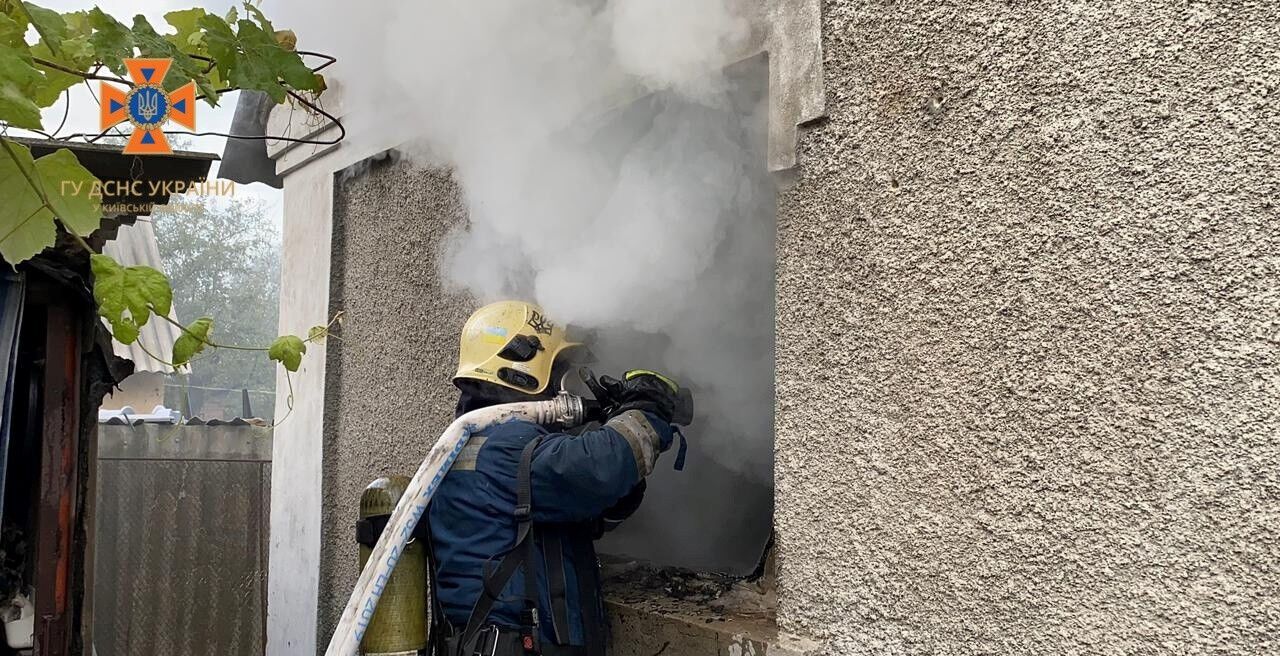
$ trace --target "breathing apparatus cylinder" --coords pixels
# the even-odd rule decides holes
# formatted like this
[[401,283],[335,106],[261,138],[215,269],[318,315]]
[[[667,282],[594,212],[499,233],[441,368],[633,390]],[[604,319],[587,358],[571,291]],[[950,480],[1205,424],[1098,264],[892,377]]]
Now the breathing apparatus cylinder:
[[[366,656],[400,654],[415,654],[426,647],[428,642],[427,585],[427,560],[425,547],[420,540],[412,540],[404,546],[395,568],[390,573],[378,604],[361,641],[361,650]],[[364,490],[360,500],[360,520],[357,524],[357,540],[359,544],[359,564],[363,570],[384,527],[410,482],[406,476],[392,476],[376,479]]]
[[[383,605],[388,603],[395,578],[410,564],[407,558],[412,543],[406,540],[423,517],[428,503],[451,466],[471,436],[487,427],[514,420],[523,420],[546,426],[554,425],[577,426],[600,411],[599,399],[589,400],[563,391],[553,399],[503,404],[474,410],[459,417],[442,433],[410,480],[385,498],[390,515],[371,549],[361,546],[362,570],[326,649],[325,656],[355,656],[362,645],[366,654],[373,653],[364,638],[373,630],[372,622],[381,616]],[[414,594],[422,610],[405,619],[422,621],[422,646],[426,644],[426,594]],[[425,554],[419,550],[417,574],[412,577],[417,586],[426,586]],[[692,397],[685,393],[677,408],[678,414],[692,416]],[[376,609],[371,620],[367,615],[370,609]]]

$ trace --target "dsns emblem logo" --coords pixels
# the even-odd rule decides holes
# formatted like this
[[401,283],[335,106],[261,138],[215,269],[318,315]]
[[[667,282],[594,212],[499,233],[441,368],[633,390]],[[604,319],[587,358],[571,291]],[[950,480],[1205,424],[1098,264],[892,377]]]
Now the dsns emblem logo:
[[173,60],[165,58],[124,59],[130,78],[135,85],[128,92],[103,81],[101,85],[100,129],[104,131],[111,127],[127,120],[135,127],[123,151],[127,154],[170,154],[172,150],[163,131],[165,124],[172,121],[190,130],[195,130],[195,82],[189,82],[171,92],[166,92],[162,84]]

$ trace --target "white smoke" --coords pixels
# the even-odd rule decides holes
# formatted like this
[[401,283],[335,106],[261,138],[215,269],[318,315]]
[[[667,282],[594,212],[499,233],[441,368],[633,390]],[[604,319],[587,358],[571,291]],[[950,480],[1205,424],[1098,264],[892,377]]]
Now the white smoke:
[[[456,234],[441,265],[446,278],[484,301],[516,297],[538,301],[556,320],[600,331],[601,370],[639,366],[666,370],[694,387],[700,414],[688,433],[692,444],[688,473],[664,473],[652,485],[646,508],[617,548],[680,565],[748,570],[767,536],[771,508],[740,509],[742,484],[767,490],[772,483],[773,203],[763,150],[762,94],[747,93],[724,72],[750,30],[732,0],[650,0],[503,2],[484,0],[436,0],[393,5],[385,30],[369,47],[385,49],[367,88],[352,82],[353,97],[375,101],[347,115],[371,117],[419,136],[418,147],[401,148],[424,164],[452,166],[464,192],[470,224]],[[722,523],[725,544],[674,548],[691,534]],[[386,121],[391,106],[412,107],[406,118]],[[764,77],[745,75],[759,90]],[[742,551],[725,559],[727,547]]]

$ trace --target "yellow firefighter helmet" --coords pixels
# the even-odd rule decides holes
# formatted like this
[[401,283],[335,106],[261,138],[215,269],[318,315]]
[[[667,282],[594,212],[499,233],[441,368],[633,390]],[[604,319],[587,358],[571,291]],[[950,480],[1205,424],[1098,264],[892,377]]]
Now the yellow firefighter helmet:
[[520,301],[501,301],[484,306],[473,313],[464,325],[461,335],[459,366],[453,382],[467,379],[487,382],[531,395],[542,394],[551,382],[553,365],[562,352],[583,345],[567,339],[565,326],[551,322],[540,306]]

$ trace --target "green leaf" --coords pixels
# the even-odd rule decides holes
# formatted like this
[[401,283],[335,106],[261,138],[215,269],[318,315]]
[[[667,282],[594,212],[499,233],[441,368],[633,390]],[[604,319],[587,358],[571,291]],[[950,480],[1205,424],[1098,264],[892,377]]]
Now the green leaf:
[[104,63],[107,67],[118,75],[128,75],[122,59],[134,57],[135,42],[132,34],[128,28],[114,18],[95,7],[89,13],[89,23],[95,30],[90,39],[90,43],[94,50],[95,59]]
[[167,36],[171,43],[183,49],[199,45],[203,38],[203,33],[198,24],[199,19],[208,13],[203,9],[197,8],[169,12],[163,15],[167,22],[178,30],[175,34]]
[[212,14],[207,14],[198,20],[198,24],[205,32],[204,43],[208,53],[216,61],[216,68],[221,78],[227,80],[231,71],[235,68],[238,57],[238,44],[236,36],[227,22]]
[[93,65],[95,61],[93,48],[90,41],[90,36],[86,34],[64,40],[60,47],[64,61],[68,62],[78,70],[87,70]]
[[92,254],[90,258],[91,270],[94,280],[93,294],[98,306],[99,314],[105,318],[112,324],[113,332],[117,332],[124,318],[123,314],[127,308],[124,289],[125,270],[112,257],[101,254]]
[[97,179],[83,166],[69,149],[59,149],[36,160],[34,166],[39,182],[54,213],[66,228],[82,236],[88,236],[99,227],[101,220],[101,196],[91,194]]
[[302,354],[306,353],[306,344],[298,337],[294,335],[285,335],[277,338],[270,346],[268,350],[268,356],[271,360],[279,362],[290,372],[296,372],[300,365]]
[[19,49],[8,47],[0,47],[0,119],[14,126],[31,129],[41,129],[40,107],[28,95],[28,90],[44,83],[44,77],[33,65],[30,54]]
[[83,36],[87,37],[92,33],[93,28],[88,11],[78,11],[61,14],[67,27],[68,38],[74,38]]
[[201,352],[204,348],[213,325],[213,320],[209,317],[201,317],[185,327],[183,334],[176,340],[173,346],[173,363],[175,367],[189,362],[193,356]]
[[66,38],[67,26],[66,21],[58,12],[35,5],[29,2],[23,2],[25,7],[39,35],[44,39],[59,43]]
[[128,345],[134,343],[138,339],[140,330],[137,324],[130,318],[125,317],[113,322],[112,323],[112,337],[123,344]]
[[192,58],[162,36],[158,34],[142,14],[134,16],[133,37],[142,57],[150,57],[169,58],[173,60],[172,68],[165,79],[163,85],[166,90],[172,90],[194,80],[200,92],[206,96],[206,101],[216,106],[218,97],[217,90],[203,73],[204,63]]
[[0,253],[9,264],[15,265],[32,257],[55,242],[57,233],[52,214],[28,180],[29,176],[34,179],[38,175],[29,147],[5,139],[4,145],[8,150],[0,150],[0,207]]
[[157,270],[144,266],[122,267],[109,256],[94,253],[91,257],[91,266],[94,277],[94,297],[97,302],[100,314],[112,324],[113,332],[118,331],[126,319],[132,320],[138,327],[145,325],[150,318],[153,309],[161,315],[168,315],[172,305],[172,291],[166,277]]
[[297,54],[282,45],[269,21],[254,7],[249,5],[246,10],[258,17],[258,22],[242,18],[236,25],[238,30],[234,33],[230,26],[216,16],[206,15],[200,19],[200,26],[206,30],[205,43],[209,53],[217,62],[217,67],[221,77],[240,88],[264,91],[277,103],[285,101],[286,93],[281,81],[294,89],[319,91],[321,83],[318,75],[311,71]]
[[25,20],[24,16],[19,15],[15,17],[0,12],[0,44],[12,48],[25,49],[27,46],[25,39],[25,35],[28,25]]
[[96,179],[80,164],[74,154],[66,149],[59,149],[37,160],[33,160],[29,149],[21,144],[6,140],[4,150],[0,150],[0,198],[5,199],[0,205],[0,252],[10,264],[16,264],[30,258],[56,241],[56,228],[53,220],[56,215],[68,229],[86,237],[98,228],[101,217],[100,198],[91,196]]
[[[172,310],[172,292],[167,277],[161,272],[153,268],[139,265],[126,268],[128,276],[126,280],[129,285],[131,313],[136,317],[141,313],[144,317],[148,309],[148,304],[154,308],[155,312],[166,317]],[[145,324],[145,319],[140,324]]]
[[[27,85],[23,92],[39,107],[46,107],[52,105],[65,90],[80,82],[83,78],[51,68],[36,64],[37,69],[42,73],[41,78]],[[51,61],[76,70],[82,68],[74,62],[67,61],[62,57],[53,54],[46,43],[42,41],[30,49],[33,57]]]
[[258,7],[248,2],[244,5],[247,13],[252,15],[262,29],[268,33],[274,33],[275,29]]
[[316,75],[302,60],[298,54],[282,47],[275,35],[274,29],[263,19],[265,26],[261,27],[243,19],[238,24],[242,48],[247,55],[253,55],[251,61],[260,60],[273,77],[281,79],[291,87],[298,90],[315,90],[317,86]]

